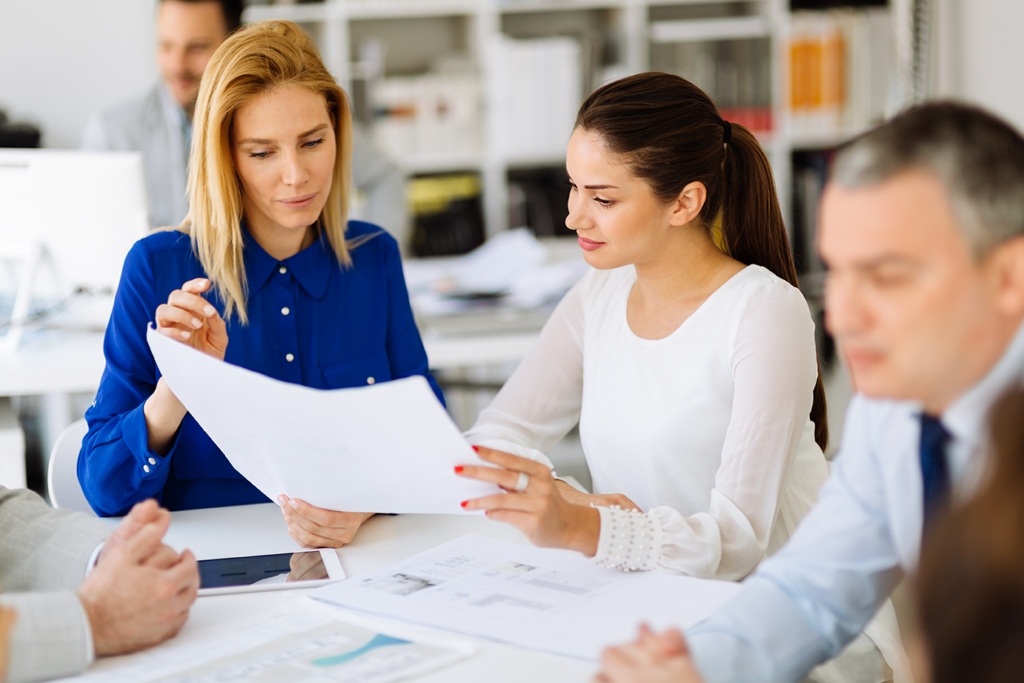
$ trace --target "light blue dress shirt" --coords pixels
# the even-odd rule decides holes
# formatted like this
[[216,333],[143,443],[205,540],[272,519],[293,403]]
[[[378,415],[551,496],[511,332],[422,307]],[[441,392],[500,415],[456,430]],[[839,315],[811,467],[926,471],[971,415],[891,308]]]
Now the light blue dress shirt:
[[[856,395],[848,411],[839,458],[815,505],[786,546],[745,581],[743,590],[715,616],[686,633],[697,668],[708,683],[798,681],[815,665],[838,654],[865,626],[905,573],[913,571],[918,562],[923,522],[923,486],[918,456],[921,406],[915,403],[869,399]],[[1024,330],[1022,326],[1002,358],[982,381],[956,400],[940,418],[952,436],[948,452],[955,499],[971,494],[983,471],[987,411],[1005,390],[1024,379]]]

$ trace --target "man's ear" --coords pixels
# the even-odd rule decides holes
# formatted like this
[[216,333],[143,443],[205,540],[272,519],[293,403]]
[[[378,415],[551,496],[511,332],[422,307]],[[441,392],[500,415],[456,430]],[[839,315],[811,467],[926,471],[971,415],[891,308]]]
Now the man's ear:
[[673,202],[670,224],[674,226],[681,226],[688,223],[699,215],[705,203],[707,194],[706,188],[703,183],[696,181],[687,184]]
[[1016,317],[1024,315],[1024,236],[1018,236],[999,244],[988,257],[999,308],[1009,315]]

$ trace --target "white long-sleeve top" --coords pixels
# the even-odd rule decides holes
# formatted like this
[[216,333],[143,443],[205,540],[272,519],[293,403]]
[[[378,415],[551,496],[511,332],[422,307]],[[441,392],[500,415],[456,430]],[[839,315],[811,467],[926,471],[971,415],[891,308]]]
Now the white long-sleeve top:
[[[817,491],[828,475],[824,457],[814,440],[814,426],[809,416],[817,373],[813,323],[801,292],[763,267],[749,265],[714,292],[676,331],[661,340],[646,340],[633,333],[626,320],[627,299],[637,276],[631,266],[608,271],[591,271],[563,298],[544,328],[537,343],[467,435],[469,442],[550,463],[545,454],[578,422],[595,493],[622,493],[648,513],[640,524],[611,509],[601,508],[602,528],[596,560],[622,567],[669,569],[694,576],[734,580],[746,576],[766,556],[781,547],[816,500]],[[615,561],[625,530],[649,531],[627,562]]]

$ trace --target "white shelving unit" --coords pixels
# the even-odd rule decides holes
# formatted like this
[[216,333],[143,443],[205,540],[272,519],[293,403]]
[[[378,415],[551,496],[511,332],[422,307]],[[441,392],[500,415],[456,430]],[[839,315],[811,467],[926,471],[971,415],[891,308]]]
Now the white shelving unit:
[[[830,146],[859,131],[842,130],[811,134],[796,133],[790,129],[785,108],[788,83],[791,14],[785,0],[329,0],[319,3],[249,5],[244,20],[289,19],[306,27],[318,42],[328,67],[350,93],[354,74],[360,73],[358,42],[377,32],[392,36],[385,55],[384,76],[416,73],[414,52],[428,50],[435,44],[437,57],[454,50],[469,58],[480,80],[481,145],[478,153],[410,155],[397,160],[410,175],[462,171],[479,173],[482,179],[484,213],[487,235],[508,228],[509,169],[562,166],[564,152],[525,155],[503,150],[499,102],[503,85],[494,75],[499,73],[491,47],[503,34],[522,39],[562,34],[574,22],[600,34],[600,45],[588,45],[593,53],[601,52],[604,63],[592,65],[587,75],[619,76],[650,69],[655,48],[669,44],[767,39],[768,49],[772,130],[760,137],[773,164],[784,212],[789,215],[792,150]],[[599,83],[585,82],[586,93]],[[403,63],[393,66],[392,55]],[[420,68],[427,66],[421,55]]]

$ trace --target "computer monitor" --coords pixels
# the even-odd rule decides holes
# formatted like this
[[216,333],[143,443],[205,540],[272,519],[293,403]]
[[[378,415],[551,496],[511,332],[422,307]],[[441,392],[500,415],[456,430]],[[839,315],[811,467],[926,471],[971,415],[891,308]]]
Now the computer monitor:
[[111,294],[116,290],[124,258],[134,243],[149,231],[144,174],[140,152],[89,152],[54,150],[0,149],[0,300],[3,310],[0,314],[7,330],[0,330],[0,338],[10,335],[31,308],[35,309],[66,300],[77,291]]
[[[32,290],[36,296],[64,296],[78,287],[115,290],[124,259],[132,244],[148,232],[146,192],[141,152],[88,152],[53,150],[0,149],[0,246],[40,243],[45,252]],[[0,280],[0,287],[10,285]]]

